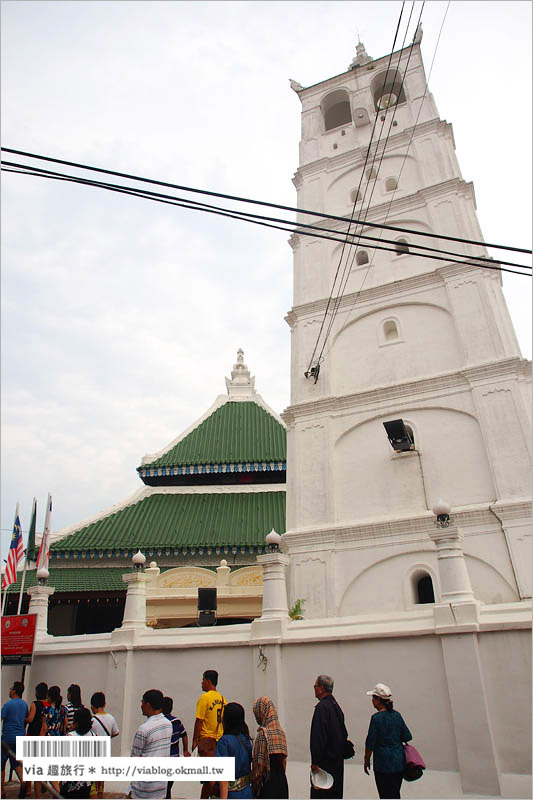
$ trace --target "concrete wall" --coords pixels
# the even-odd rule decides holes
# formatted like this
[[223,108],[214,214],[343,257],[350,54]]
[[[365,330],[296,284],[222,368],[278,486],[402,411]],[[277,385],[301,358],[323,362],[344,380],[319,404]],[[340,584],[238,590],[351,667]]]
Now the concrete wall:
[[[358,752],[354,763],[360,765],[372,707],[366,693],[378,681],[392,686],[396,707],[403,715],[431,770],[459,775],[465,793],[500,795],[503,773],[529,774],[531,769],[531,658],[529,622],[530,604],[520,603],[481,608],[479,625],[457,623],[451,626],[436,626],[432,607],[417,612],[303,621],[259,620],[252,624],[220,628],[118,631],[111,634],[41,639],[32,666],[26,670],[26,699],[30,702],[37,681],[59,684],[66,699],[66,687],[73,682],[81,684],[83,701],[87,704],[93,691],[103,690],[121,729],[121,736],[113,742],[113,755],[128,755],[134,732],[142,720],[139,698],[147,688],[157,688],[174,697],[175,711],[191,735],[202,672],[210,668],[220,671],[219,688],[226,698],[243,704],[252,734],[255,730],[252,712],[253,699],[262,694],[270,695],[278,705],[281,721],[288,737],[290,762],[308,763],[308,736],[314,705],[313,681],[320,672],[334,676],[336,697],[345,711],[347,728]],[[10,682],[20,678],[20,667],[3,669],[2,700],[6,700]]]

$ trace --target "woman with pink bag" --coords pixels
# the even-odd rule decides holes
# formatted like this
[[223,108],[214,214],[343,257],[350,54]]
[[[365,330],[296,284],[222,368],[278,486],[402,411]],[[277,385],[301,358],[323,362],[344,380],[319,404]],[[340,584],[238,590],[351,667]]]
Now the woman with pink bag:
[[406,763],[403,743],[411,740],[412,736],[400,713],[394,710],[391,689],[384,684],[379,683],[366,694],[371,696],[376,713],[372,715],[365,744],[364,767],[365,774],[369,774],[370,762],[373,753],[373,767],[377,789],[380,798],[401,798],[400,791]]

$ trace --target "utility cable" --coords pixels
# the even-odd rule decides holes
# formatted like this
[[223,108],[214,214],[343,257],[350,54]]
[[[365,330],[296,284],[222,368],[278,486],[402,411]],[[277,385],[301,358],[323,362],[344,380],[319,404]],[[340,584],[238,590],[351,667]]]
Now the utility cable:
[[[248,212],[241,212],[228,209],[222,210],[218,207],[187,200],[182,202],[171,195],[161,195],[147,190],[104,183],[77,177],[51,173],[45,174],[38,172],[2,167],[2,171],[39,177],[90,186],[166,204],[192,210],[206,211],[215,215],[248,222],[262,226],[329,241],[344,242],[344,238],[323,235],[311,231],[320,230],[336,232],[326,228],[319,228],[313,225],[306,226],[292,221],[254,215]],[[413,252],[412,255],[451,263],[458,263],[462,265],[492,269],[527,276],[526,273],[508,269],[498,266],[502,262],[494,262],[490,259],[478,258],[482,263],[471,261],[465,261],[462,257],[456,259]],[[390,252],[397,252],[396,247],[392,248],[375,245],[374,248]],[[272,224],[264,220],[272,220],[282,222],[283,226]],[[528,270],[528,266],[516,264],[520,268]],[[310,230],[301,230],[307,226]]]
[[[350,222],[349,218],[306,209],[278,204],[216,192],[146,178],[130,174],[91,166],[79,163],[39,155],[23,151],[2,147],[2,151],[37,159],[116,176],[124,178],[194,193],[273,208],[304,214],[320,218],[337,220],[343,222]],[[489,248],[531,254],[532,250],[474,240],[468,240],[456,237],[422,231],[414,231],[409,229],[372,222],[370,226],[376,228],[382,228],[402,233],[415,234],[423,237],[453,241]],[[358,224],[361,220],[353,220]]]
[[[377,183],[377,181],[391,132],[398,105],[414,46],[414,36],[398,91],[398,99],[393,108],[393,112],[381,151],[381,157],[377,169],[374,168],[381,136],[386,120],[388,107],[382,117],[382,124],[378,141],[375,147],[371,168],[375,175],[371,173],[372,183],[365,217],[366,221]],[[335,321],[349,278],[359,245],[360,239],[352,253],[352,258],[346,262],[341,281],[341,288],[333,309],[322,347],[317,362],[318,367],[322,360],[322,356]],[[401,52],[398,58],[398,67],[399,67],[414,7],[413,1],[403,40]],[[363,289],[370,270],[370,259],[369,262],[355,301]],[[389,58],[389,63],[383,86],[384,90],[387,85],[387,81],[391,60]],[[423,2],[417,23],[420,25],[424,4]],[[375,121],[380,114],[380,110],[376,109]],[[370,184],[369,180],[365,189],[365,196]],[[398,74],[398,68],[395,73]]]
[[[355,190],[354,200],[347,231],[341,250],[339,259],[328,299],[312,353],[310,357],[307,369],[304,374],[306,378],[312,375],[316,385],[320,368],[320,356],[314,367],[313,366],[314,359],[318,346],[326,321],[329,309],[332,302],[336,284],[339,273],[344,256],[346,245],[354,217],[356,205],[360,194],[362,182],[367,166],[378,117],[376,114],[362,168],[358,186]],[[386,85],[393,55],[404,9],[405,1],[402,4],[384,80],[384,86]],[[335,305],[331,317],[334,318]],[[365,195],[368,188],[368,181],[365,190]],[[382,125],[378,139],[383,129]],[[364,204],[364,196],[361,203]],[[366,214],[368,214],[368,207]]]

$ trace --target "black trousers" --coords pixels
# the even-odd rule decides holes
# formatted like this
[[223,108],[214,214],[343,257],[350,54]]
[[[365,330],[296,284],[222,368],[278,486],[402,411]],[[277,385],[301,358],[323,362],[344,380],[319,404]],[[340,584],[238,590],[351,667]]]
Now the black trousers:
[[400,791],[403,778],[403,772],[393,773],[383,773],[375,772],[374,775],[379,797],[382,799],[392,799],[401,798]]

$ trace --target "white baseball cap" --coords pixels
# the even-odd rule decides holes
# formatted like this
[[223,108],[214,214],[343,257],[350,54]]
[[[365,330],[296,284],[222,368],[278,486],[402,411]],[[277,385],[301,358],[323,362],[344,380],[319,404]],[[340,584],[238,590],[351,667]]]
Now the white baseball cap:
[[331,774],[321,769],[316,772],[311,771],[310,775],[312,784],[315,788],[323,790],[328,790],[333,786],[334,780]]
[[367,695],[372,696],[376,696],[383,699],[388,700],[392,699],[392,693],[390,688],[386,685],[381,683],[377,683],[375,687],[371,690],[366,692]]

